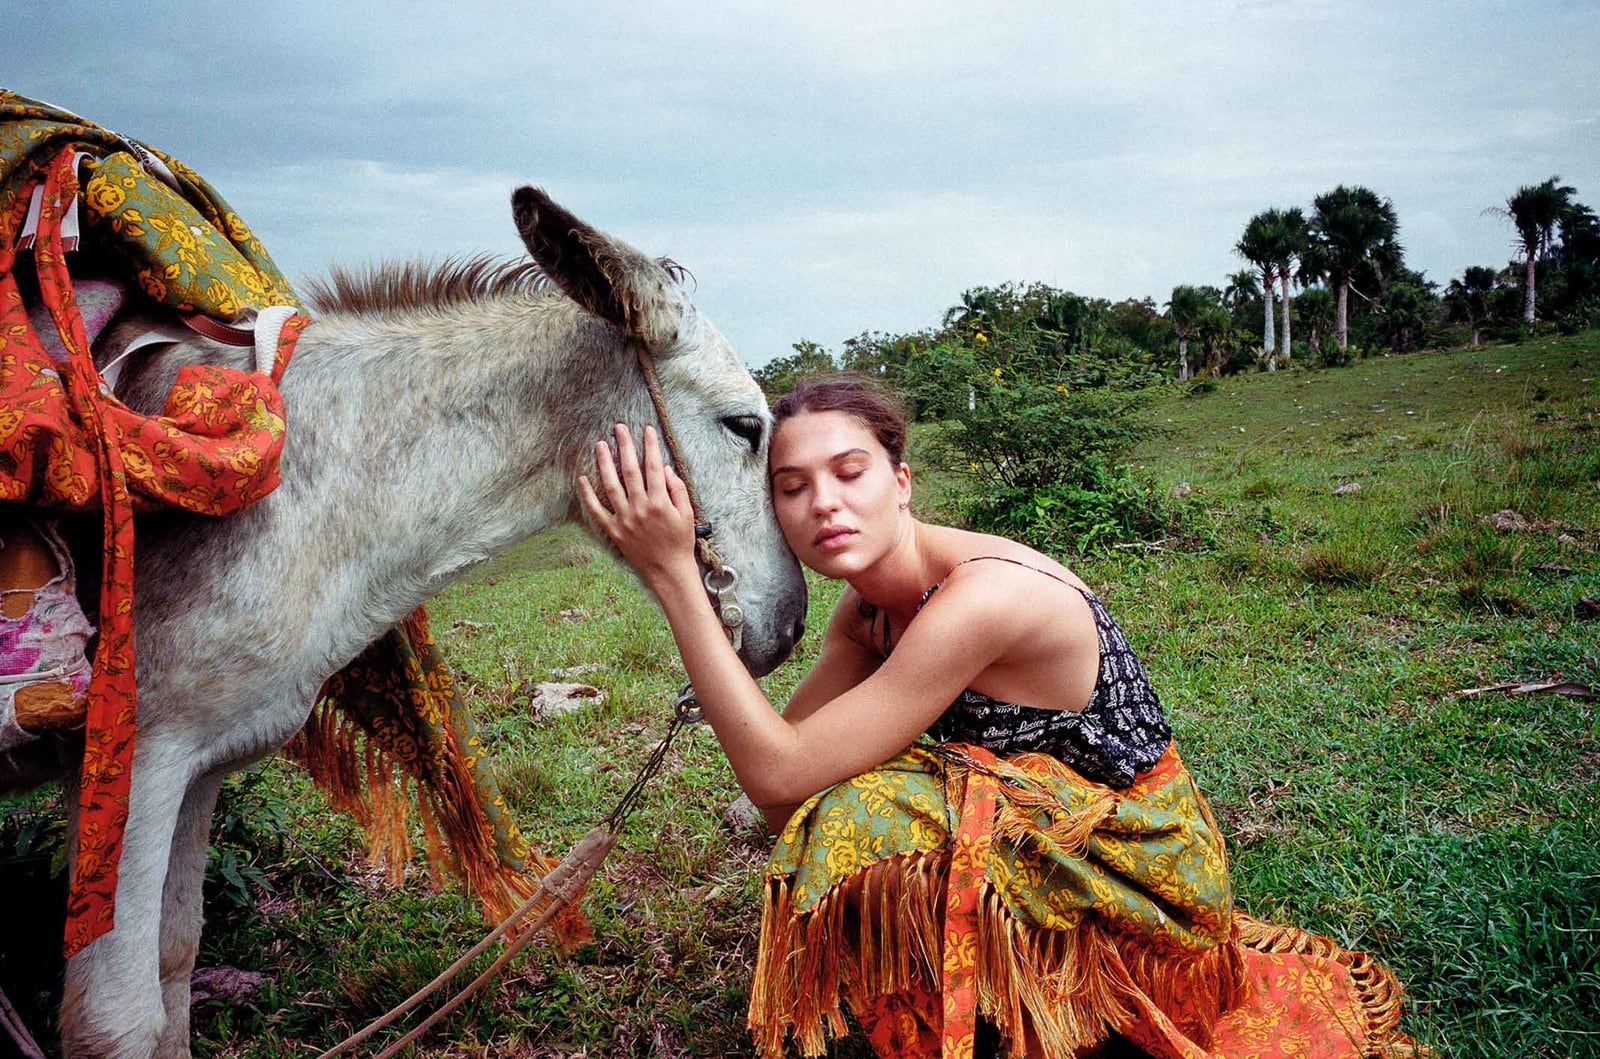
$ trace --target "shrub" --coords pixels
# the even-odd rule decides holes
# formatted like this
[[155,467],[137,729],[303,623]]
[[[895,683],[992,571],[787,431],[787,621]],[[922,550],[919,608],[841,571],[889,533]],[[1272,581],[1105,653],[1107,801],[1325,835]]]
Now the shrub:
[[1066,351],[1026,324],[1008,333],[977,332],[969,341],[939,343],[910,358],[903,376],[924,417],[942,421],[943,427],[928,443],[932,460],[969,483],[970,499],[960,507],[974,528],[1006,534],[1048,550],[1090,550],[1121,541],[1162,535],[1176,520],[1165,495],[1121,465],[1122,458],[1151,428],[1132,416],[1148,399],[1148,385],[1158,374],[1149,364],[1086,350]]
[[1159,538],[1182,525],[1181,513],[1149,482],[1136,477],[1126,467],[1090,469],[1084,476],[1085,482],[1055,483],[1032,489],[1002,489],[969,497],[963,511],[972,527],[1020,540],[1046,552],[1089,552],[1106,549],[1118,543]]

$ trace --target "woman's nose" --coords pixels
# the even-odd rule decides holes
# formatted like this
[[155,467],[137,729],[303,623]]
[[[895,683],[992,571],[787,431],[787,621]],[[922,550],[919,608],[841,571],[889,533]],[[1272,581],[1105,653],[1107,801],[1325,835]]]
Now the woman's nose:
[[819,482],[813,489],[813,508],[819,512],[827,512],[838,508],[837,493],[831,485]]

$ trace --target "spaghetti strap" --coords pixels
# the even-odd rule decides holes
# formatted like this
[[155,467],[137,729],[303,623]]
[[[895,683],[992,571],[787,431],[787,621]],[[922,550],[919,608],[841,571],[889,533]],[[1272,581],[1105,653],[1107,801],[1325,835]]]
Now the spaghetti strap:
[[[1093,593],[1074,584],[1066,579],[1047,570],[1024,562],[1006,557],[993,555],[980,555],[961,560],[953,566],[950,572],[968,563],[981,560],[995,560],[1005,562],[1037,572],[1081,592],[1088,598],[1095,598]],[[919,604],[919,609],[950,576],[948,572],[944,579],[930,587],[925,591]]]

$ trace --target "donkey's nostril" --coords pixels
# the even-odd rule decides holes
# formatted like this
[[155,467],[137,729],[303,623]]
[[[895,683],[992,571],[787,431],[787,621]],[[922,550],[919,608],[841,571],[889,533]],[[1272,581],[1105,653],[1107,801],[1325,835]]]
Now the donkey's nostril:
[[793,636],[792,643],[798,645],[804,635],[806,628],[804,619],[797,620],[793,628]]

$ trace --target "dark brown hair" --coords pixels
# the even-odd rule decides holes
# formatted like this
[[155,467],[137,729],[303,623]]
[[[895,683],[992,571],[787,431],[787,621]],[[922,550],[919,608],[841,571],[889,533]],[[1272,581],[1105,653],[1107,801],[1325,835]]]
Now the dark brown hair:
[[897,466],[903,460],[907,439],[907,417],[898,399],[885,390],[857,377],[802,379],[772,406],[774,435],[785,420],[803,413],[833,411],[842,412],[856,419],[871,432],[888,454],[892,465]]

